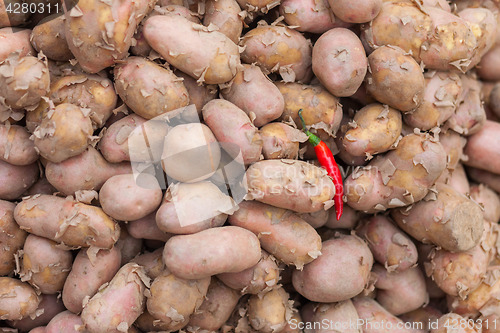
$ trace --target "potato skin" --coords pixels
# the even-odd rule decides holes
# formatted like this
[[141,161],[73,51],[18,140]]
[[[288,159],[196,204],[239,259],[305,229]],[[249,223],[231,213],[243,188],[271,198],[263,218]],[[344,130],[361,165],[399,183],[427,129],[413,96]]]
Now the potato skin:
[[273,122],[261,127],[260,132],[263,142],[263,154],[265,159],[297,159],[299,154],[299,143],[303,143],[307,141],[307,136],[301,131],[283,123]]
[[247,315],[251,326],[259,332],[268,333],[279,332],[284,329],[291,314],[290,304],[288,304],[289,294],[281,287],[269,291],[260,295],[253,295],[249,298]]
[[313,212],[329,208],[333,197],[335,193],[335,188],[332,181],[326,174],[326,170],[300,160],[268,160],[256,162],[248,168],[246,173],[248,188],[247,200],[256,200],[267,204],[301,213]]
[[80,332],[84,327],[81,317],[69,311],[65,311],[56,315],[47,325],[44,333],[55,333],[59,332],[76,333]]
[[159,248],[152,252],[146,252],[137,256],[130,261],[138,264],[143,267],[148,277],[149,277],[153,280],[162,274],[165,270],[165,266],[162,259],[163,253],[163,248]]
[[182,235],[174,236],[168,240],[165,246],[163,254],[163,259],[166,266],[173,274],[185,279],[202,279],[216,274],[228,272],[239,272],[248,268],[256,264],[260,260],[261,254],[259,239],[251,232],[242,228],[233,226],[227,226],[204,230],[192,235]]
[[57,61],[68,61],[74,57],[68,46],[66,39],[64,30],[65,28],[65,19],[64,15],[53,14],[48,16],[40,21],[33,29],[31,33],[30,39],[33,46],[37,52],[42,51],[49,59]]
[[37,163],[33,163],[25,166],[16,166],[0,160],[0,184],[3,184],[0,188],[0,200],[13,200],[17,199],[39,179],[39,168]]
[[18,224],[14,221],[14,214],[15,204],[4,200],[0,200],[0,241],[4,246],[0,247],[0,276],[10,275],[15,270],[15,255],[24,245],[27,234],[24,230],[20,229]]
[[388,46],[381,46],[371,53],[368,57],[368,65],[370,69],[366,76],[366,89],[375,99],[381,103],[386,104],[405,113],[413,110],[421,104],[424,94],[425,82],[421,67],[411,56],[407,55],[399,48]]
[[57,197],[50,195],[40,195],[26,198],[17,205],[14,212],[14,217],[21,228],[38,236],[47,238],[62,243],[71,247],[81,247],[96,246],[100,248],[111,248],[118,238],[120,231],[118,224],[109,218],[100,208],[84,204],[68,199]]
[[382,0],[366,0],[360,1],[355,4],[348,0],[329,0],[330,6],[334,14],[342,20],[346,22],[355,23],[363,23],[372,21],[378,14],[382,6]]
[[[151,47],[165,58],[168,63],[193,77],[199,81],[209,84],[218,84],[230,81],[234,76],[240,64],[238,46],[225,35],[217,31],[209,31],[206,27],[191,22],[185,18],[175,15],[157,15],[147,19],[144,25],[143,33]],[[192,43],[183,43],[189,39]]]
[[8,126],[4,125],[0,125],[0,159],[12,165],[28,165],[34,163],[38,158],[38,154],[35,148],[33,141],[29,139],[30,135],[25,128],[17,125],[12,125]]
[[188,93],[183,83],[170,69],[160,66],[155,63],[140,57],[129,57],[114,68],[115,86],[118,94],[127,106],[140,116],[146,119],[151,119],[157,116],[182,107],[188,105],[189,98]]
[[367,68],[367,58],[362,44],[358,37],[350,30],[343,28],[334,28],[321,35],[314,45],[312,52],[312,70],[324,87],[333,95],[339,97],[347,97],[352,95],[357,91],[364,79]]
[[306,222],[290,211],[254,201],[244,201],[239,204],[239,209],[228,218],[231,225],[241,227],[251,231],[259,237],[262,247],[267,251],[283,262],[288,265],[293,265],[300,269],[306,264],[310,263],[320,255],[321,251],[321,238],[314,229]]
[[373,257],[368,247],[364,241],[355,235],[339,235],[339,237],[325,241],[322,245],[322,255],[312,262],[304,267],[303,271],[297,270],[293,272],[292,281],[296,291],[311,301],[326,303],[343,301],[351,298],[361,293],[367,284],[370,273],[373,263]]
[[248,64],[256,63],[262,70],[266,74],[273,72],[278,72],[285,82],[290,82],[296,81],[307,82],[310,80],[312,75],[311,68],[311,55],[312,49],[310,41],[305,39],[303,35],[296,31],[283,26],[261,25],[244,34],[239,45],[246,48],[241,55],[242,61]]
[[19,52],[19,56],[23,57],[27,55],[36,54],[30,42],[31,29],[25,29],[5,27],[0,29],[0,62],[5,60],[13,52]]
[[500,144],[500,136],[497,134],[500,129],[500,123],[487,120],[485,124],[481,130],[468,138],[464,153],[470,158],[463,164],[473,167],[482,169],[496,174],[500,174],[500,164],[498,160],[499,156],[498,149],[494,149]]
[[243,27],[243,23],[242,19],[239,15],[241,9],[237,1],[233,0],[209,0],[206,4],[205,13],[203,20],[203,24],[208,27],[211,23],[219,28],[219,31],[228,37],[236,44],[238,43]]
[[10,277],[0,277],[0,320],[20,320],[27,317],[35,312],[40,302],[40,299],[33,288],[27,283],[21,281]]

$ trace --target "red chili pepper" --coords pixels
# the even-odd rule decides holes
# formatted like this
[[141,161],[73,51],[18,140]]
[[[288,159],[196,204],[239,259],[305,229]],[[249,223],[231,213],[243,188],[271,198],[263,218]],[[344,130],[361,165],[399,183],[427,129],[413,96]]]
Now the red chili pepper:
[[336,192],[334,198],[335,207],[336,211],[336,217],[338,222],[343,212],[343,185],[342,176],[338,165],[331,151],[325,143],[319,137],[307,130],[305,122],[302,115],[302,109],[300,109],[298,113],[300,119],[302,123],[303,129],[305,133],[308,137],[310,142],[313,146],[318,160],[321,166],[325,168],[328,174],[332,179],[335,186]]

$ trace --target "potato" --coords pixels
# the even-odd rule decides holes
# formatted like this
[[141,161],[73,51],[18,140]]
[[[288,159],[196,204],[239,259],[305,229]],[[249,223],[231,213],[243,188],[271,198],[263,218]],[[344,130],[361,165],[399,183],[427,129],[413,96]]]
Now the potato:
[[[497,21],[496,14],[486,8],[467,8],[457,13],[458,16],[468,22],[477,40],[477,45],[476,54],[471,63],[477,64],[479,63],[483,55],[491,49],[495,43],[497,36]],[[498,7],[495,9],[498,15]]]
[[354,306],[360,318],[360,325],[364,333],[409,333],[414,332],[410,329],[405,327],[404,323],[398,318],[391,314],[376,301],[368,297],[357,297],[352,300]]
[[130,261],[138,264],[143,267],[148,277],[149,277],[153,280],[162,274],[165,269],[165,266],[162,259],[163,252],[163,248],[159,248],[152,252],[145,252],[135,257]]
[[431,71],[424,74],[425,80],[425,88],[422,103],[412,112],[404,114],[404,121],[410,126],[424,130],[428,130],[436,126],[440,126],[453,115],[456,109],[462,89],[462,82],[457,74],[446,72]]
[[[206,295],[211,281],[210,277],[192,280],[185,280],[173,274],[166,268],[161,275],[155,278],[151,285],[150,291],[150,295],[147,300],[147,309],[151,316],[160,321],[162,325],[162,329],[175,331],[187,325],[189,321],[190,316],[194,314],[204,301]],[[183,295],[182,299],[179,295]]]
[[7,59],[10,54],[14,52],[18,52],[20,57],[35,54],[35,51],[32,46],[30,42],[30,38],[31,30],[29,29],[13,28],[8,27],[0,29],[0,63]]
[[262,247],[267,251],[283,262],[288,265],[293,265],[300,269],[306,264],[310,263],[321,254],[321,239],[315,230],[306,222],[290,211],[254,201],[244,201],[239,204],[239,208],[234,214],[229,217],[229,224],[244,228],[251,231],[259,237]]
[[280,270],[278,266],[277,261],[274,257],[262,249],[260,261],[255,265],[240,272],[217,274],[218,279],[231,288],[239,291],[243,294],[259,294],[279,286],[278,282],[280,278]]
[[[238,46],[221,32],[213,31],[201,25],[193,23],[185,18],[174,15],[167,15],[163,16],[157,15],[147,19],[144,25],[143,33],[150,46],[166,59],[168,63],[195,78],[200,82],[205,82],[209,84],[218,84],[230,81],[234,76],[240,64]],[[191,43],[184,43],[189,39]]]
[[149,287],[149,279],[146,275],[144,269],[139,265],[132,263],[128,263],[121,268],[107,285],[100,289],[98,293],[93,296],[84,307],[81,314],[81,318],[85,326],[89,331],[106,332],[120,332],[127,331],[144,310],[146,301],[144,294],[146,287]]
[[486,184],[498,193],[500,193],[500,175],[496,174],[480,169],[468,167],[467,169],[467,173],[471,179],[472,179],[478,182]]
[[57,243],[48,239],[31,234],[26,239],[23,249],[22,266],[19,274],[22,281],[27,281],[38,291],[45,294],[55,294],[62,291],[63,286],[71,268],[73,257],[70,251],[58,248]]
[[383,216],[373,216],[359,225],[356,230],[356,234],[365,239],[373,254],[375,260],[386,268],[388,272],[401,272],[406,270],[413,266],[417,263],[418,255],[416,246],[413,242],[407,235],[394,225],[393,221],[387,217]]
[[34,142],[36,147],[39,151],[41,156],[53,163],[60,163],[72,157],[80,154],[86,150],[89,144],[93,130],[91,121],[85,110],[75,105],[67,103],[64,103],[59,105],[44,116],[39,127],[34,132]]
[[500,137],[496,134],[500,127],[500,123],[494,122],[488,120],[480,131],[469,137],[464,152],[469,158],[463,163],[469,166],[482,169],[496,174],[500,174],[500,163],[498,163],[498,150],[493,148],[500,144]]
[[492,223],[498,223],[500,219],[500,199],[497,193],[492,190],[488,187],[482,184],[471,186],[470,191],[470,195],[472,199],[478,203],[483,209],[484,219]]
[[245,111],[255,125],[255,126],[260,127],[280,117],[283,112],[284,106],[284,99],[278,88],[264,75],[259,67],[251,65],[243,65],[243,69],[237,73],[235,77],[229,82],[228,87],[222,90],[221,93],[224,99],[227,100]]
[[311,78],[312,74],[311,67],[311,53],[312,51],[311,42],[298,32],[285,26],[263,24],[256,27],[245,34],[240,41],[240,46],[245,48],[241,54],[241,60],[248,64],[256,63],[262,70],[266,74],[273,72],[278,72],[286,83],[295,81],[308,82]]
[[332,199],[335,193],[335,188],[331,179],[326,174],[324,169],[302,161],[290,160],[266,160],[255,163],[248,168],[246,173],[248,188],[247,200],[255,200],[281,208],[289,209],[301,213],[308,213],[330,208],[332,203]]
[[263,142],[257,129],[252,123],[250,119],[245,112],[230,102],[220,99],[215,99],[205,104],[202,110],[203,118],[205,122],[210,128],[219,142],[224,142],[233,144],[239,147],[241,152],[242,158],[245,165],[250,164],[259,160],[261,155]]
[[181,124],[172,128],[165,137],[164,142],[162,158],[162,165],[163,169],[168,176],[182,182],[192,183],[204,180],[212,176],[218,168],[221,157],[221,151],[215,135],[208,126],[198,123],[191,123],[189,124]]
[[0,160],[0,184],[3,184],[0,188],[0,200],[12,200],[17,199],[38,180],[39,174],[39,168],[37,163],[35,163],[23,166],[16,166]]
[[139,2],[129,1],[105,3],[96,0],[83,0],[78,2],[78,5],[70,9],[65,6],[65,33],[69,48],[83,69],[89,73],[96,73],[114,64],[116,60],[125,58],[132,43],[132,37],[139,23],[146,14],[151,11],[154,3],[153,1],[145,0]]
[[270,123],[264,126],[259,130],[263,141],[263,154],[265,159],[297,159],[299,154],[299,143],[303,143],[307,141],[307,136],[301,131],[283,123],[273,122],[275,123]]
[[140,254],[143,248],[143,239],[136,239],[130,235],[125,227],[126,222],[122,222],[120,226],[121,229],[120,236],[114,247],[116,247],[121,253],[121,266],[129,262],[133,259]]
[[473,326],[471,322],[457,314],[453,313],[448,313],[439,318],[437,324],[436,328],[431,329],[430,333],[445,333],[449,332],[458,333],[476,333],[477,331],[470,326]]
[[268,333],[279,332],[283,330],[291,316],[291,309],[289,303],[288,304],[289,294],[281,287],[269,291],[261,295],[252,295],[249,299],[247,316],[252,327],[259,332]]
[[344,28],[334,28],[321,35],[314,45],[312,53],[312,68],[314,73],[324,87],[333,95],[339,97],[347,97],[353,95],[359,88],[365,76],[367,67],[367,60],[365,52],[360,40],[352,31]]
[[26,332],[31,330],[39,326],[46,325],[58,314],[66,310],[62,302],[57,295],[45,295],[43,294],[39,296],[40,298],[40,302],[36,311],[35,312],[36,317],[32,319],[30,316],[24,318],[24,319],[16,321],[9,321],[8,324],[13,327],[21,331]]
[[180,71],[176,71],[175,74],[179,77],[184,78],[183,82],[188,92],[189,100],[189,104],[194,104],[198,113],[198,118],[190,121],[195,122],[199,121],[201,113],[203,106],[211,100],[217,98],[218,88],[216,85],[207,85],[209,84],[198,85],[195,79],[188,75]]
[[205,14],[203,18],[203,24],[208,27],[212,24],[218,27],[218,31],[230,38],[234,43],[238,43],[243,27],[242,17],[240,15],[241,9],[237,1],[233,0],[210,0],[205,5]]
[[284,21],[290,26],[297,26],[296,30],[302,32],[323,33],[333,28],[340,27],[348,28],[350,24],[342,21],[332,13],[330,6],[327,0],[285,0],[281,2],[279,9],[280,15],[284,16]]
[[101,249],[81,249],[78,253],[74,261],[70,272],[64,284],[62,292],[62,300],[66,308],[74,313],[79,313],[82,311],[84,302],[95,295],[101,285],[110,281],[115,275],[120,267],[121,252],[115,247],[109,250]]
[[47,65],[47,60],[41,53],[38,57],[29,56],[21,57],[16,53],[6,58],[0,65],[0,96],[4,97],[0,100],[0,107],[3,109],[25,109],[32,110],[36,108],[42,97],[48,93],[50,85],[50,80],[49,71]]
[[15,270],[15,256],[19,250],[23,247],[27,234],[26,232],[20,229],[14,218],[13,213],[15,208],[15,204],[0,199],[0,240],[3,245],[0,249],[0,276],[10,275]]
[[156,224],[160,230],[167,233],[182,234],[192,234],[207,229],[222,226],[227,218],[227,214],[231,214],[237,207],[231,197],[221,191],[217,186],[210,182],[205,181],[201,182],[188,184],[184,183],[178,183],[170,185],[165,195],[163,202],[156,214]]
[[483,216],[480,206],[476,203],[447,185],[438,182],[435,189],[428,198],[408,207],[396,209],[391,212],[391,215],[402,230],[406,232],[416,239],[420,241],[430,242],[439,246],[446,250],[456,252],[466,251],[477,245],[483,233]]
[[339,220],[337,221],[335,214],[329,214],[329,217],[325,225],[325,227],[333,229],[353,229],[357,226],[361,219],[364,214],[345,205],[343,211],[343,213]]
[[43,52],[49,59],[57,61],[68,61],[74,57],[68,46],[66,39],[64,30],[65,28],[65,19],[64,15],[52,14],[41,20],[32,30],[30,38],[32,45],[37,52]]
[[363,23],[372,21],[378,14],[382,6],[382,0],[367,0],[358,2],[355,6],[351,1],[341,0],[329,0],[329,3],[334,14],[342,20],[346,22],[355,23]]
[[255,265],[260,260],[261,254],[259,239],[251,232],[242,228],[233,226],[227,226],[204,230],[192,235],[180,235],[171,237],[165,245],[163,256],[164,263],[168,270],[177,276],[184,279],[202,279],[217,274],[229,272],[239,272]]
[[464,168],[462,164],[458,164],[451,174],[450,178],[446,184],[450,185],[452,187],[460,193],[466,195],[471,192],[470,191],[470,185]]
[[188,325],[188,327],[197,328],[194,330],[199,330],[216,331],[228,320],[238,302],[240,295],[238,292],[228,287],[217,279],[213,277],[208,289],[205,300],[198,309],[190,318]]
[[500,80],[500,72],[497,65],[500,60],[500,45],[496,45],[482,57],[480,62],[477,67],[477,73],[479,77],[485,80],[491,81],[495,81]]
[[116,164],[108,163],[98,151],[90,145],[83,153],[59,163],[48,162],[45,169],[47,180],[59,191],[67,195],[71,195],[78,191],[85,190],[99,190],[108,179],[115,175],[124,174],[128,174],[132,172],[130,164],[125,162]]
[[365,156],[369,157],[372,155],[388,151],[396,142],[400,136],[402,127],[401,113],[395,109],[387,107],[387,105],[375,104],[369,104],[358,111],[347,127],[344,135],[340,137],[341,142],[348,154],[355,156]]
[[34,314],[37,309],[40,302],[40,298],[32,287],[28,283],[22,282],[20,280],[9,277],[0,277],[0,320],[20,320]]
[[82,320],[79,316],[69,311],[64,311],[55,316],[46,326],[45,333],[54,333],[58,332],[77,333],[83,331],[84,327]]
[[310,213],[306,213],[298,214],[300,218],[307,222],[310,225],[314,228],[317,229],[325,225],[328,221],[330,217],[330,212],[333,210],[329,209],[331,210],[321,210],[316,212]]
[[38,154],[32,141],[29,139],[30,135],[25,128],[17,125],[0,125],[0,159],[12,165],[28,165],[34,163],[38,158]]
[[426,134],[409,134],[402,138],[396,149],[371,161],[368,166],[355,170],[344,182],[344,192],[346,196],[348,205],[355,209],[371,213],[385,210],[391,207],[405,206],[423,199],[446,166],[446,155],[442,146]]
[[319,323],[319,325],[323,325],[324,323],[328,323],[328,327],[324,327],[314,330],[318,333],[326,333],[334,329],[340,332],[353,333],[359,333],[360,331],[355,329],[353,324],[358,322],[359,318],[351,300],[348,300],[336,303],[327,303],[319,304],[314,310],[314,314],[311,324]]
[[377,101],[388,105],[405,113],[410,112],[418,107],[421,103],[424,96],[425,80],[420,66],[411,56],[407,55],[400,48],[389,46],[381,46],[371,53],[368,57],[368,65],[370,69],[366,76],[366,89]]
[[26,198],[17,205],[14,211],[14,218],[21,228],[29,232],[38,236],[47,238],[71,247],[82,247],[95,246],[101,248],[111,248],[118,238],[120,231],[118,224],[106,215],[100,208],[73,201],[70,197],[66,199],[49,195],[40,195]]
[[158,227],[156,221],[156,212],[154,212],[140,219],[133,221],[129,221],[127,224],[127,230],[130,235],[135,238],[140,239],[153,240],[157,240],[165,242],[169,239],[171,235],[161,231]]
[[293,272],[293,285],[296,291],[311,301],[326,303],[337,302],[347,300],[361,293],[367,284],[373,263],[373,257],[368,247],[364,241],[355,235],[340,235],[322,243],[322,255],[312,262],[304,267],[302,271],[297,270]]

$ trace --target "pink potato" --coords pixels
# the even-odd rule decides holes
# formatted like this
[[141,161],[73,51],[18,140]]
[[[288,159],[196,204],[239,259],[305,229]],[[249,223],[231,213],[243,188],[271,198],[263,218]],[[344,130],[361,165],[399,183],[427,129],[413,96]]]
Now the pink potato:
[[241,8],[236,0],[209,0],[206,4],[205,13],[203,20],[203,25],[208,26],[213,25],[218,27],[218,31],[230,38],[234,43],[238,43],[243,27],[243,18],[240,16]]
[[25,166],[16,166],[0,160],[0,184],[3,184],[0,188],[0,200],[13,200],[17,199],[38,180],[39,174],[39,168],[37,163],[33,163]]
[[69,333],[76,333],[80,332],[84,329],[84,325],[81,318],[77,315],[69,311],[65,311],[56,315],[47,325],[45,329],[45,333],[56,333],[60,332]]
[[34,289],[29,284],[14,278],[8,277],[0,277],[0,320],[20,320],[34,314],[38,307],[41,300]]
[[166,242],[170,237],[171,235],[164,232],[158,228],[156,221],[156,212],[154,212],[140,219],[133,221],[129,221],[127,224],[127,230],[129,234],[133,237],[138,239],[155,240]]
[[363,0],[354,2],[347,0],[329,0],[329,3],[334,14],[342,20],[346,22],[355,23],[363,23],[372,21],[378,14],[382,6],[382,0]]
[[500,143],[500,135],[498,134],[500,129],[500,123],[491,121],[487,121],[481,130],[468,138],[464,152],[468,157],[467,161],[464,161],[464,164],[473,167],[482,169],[496,174],[500,174],[500,151],[495,147],[499,147]]

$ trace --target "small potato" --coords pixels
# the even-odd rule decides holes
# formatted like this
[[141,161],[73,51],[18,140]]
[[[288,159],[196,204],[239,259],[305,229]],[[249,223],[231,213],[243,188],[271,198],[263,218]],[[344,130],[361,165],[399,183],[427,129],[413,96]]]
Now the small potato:
[[40,125],[34,132],[35,139],[34,140],[36,148],[40,151],[41,156],[54,163],[59,163],[72,157],[80,154],[85,151],[88,147],[93,130],[91,120],[83,109],[75,105],[67,103],[59,104],[53,111],[51,111],[44,116]]
[[162,259],[163,253],[163,248],[159,248],[152,252],[146,252],[137,256],[131,261],[138,264],[143,267],[148,277],[149,277],[153,280],[155,279],[163,273],[165,269],[165,266]]
[[231,197],[221,191],[217,186],[210,182],[201,182],[188,184],[184,183],[178,183],[170,185],[166,193],[162,204],[156,214],[156,224],[160,230],[167,233],[182,234],[192,234],[206,229],[223,226],[227,218],[227,214],[231,214],[237,207]]
[[279,332],[283,330],[291,316],[291,309],[289,303],[288,304],[289,294],[281,287],[280,287],[259,295],[252,295],[248,302],[248,309],[247,316],[252,327],[259,332],[268,333]]
[[262,249],[262,256],[259,262],[255,265],[240,272],[232,273],[223,273],[217,275],[218,279],[231,288],[239,291],[243,294],[259,294],[265,291],[278,287],[278,282],[280,278],[280,270],[278,266],[277,261],[274,257]]
[[27,29],[13,28],[8,27],[0,29],[0,63],[7,59],[10,54],[14,52],[18,52],[20,57],[35,54],[35,51],[32,46],[30,42],[30,38],[31,30]]
[[220,99],[215,99],[204,105],[202,112],[204,121],[208,125],[219,142],[224,142],[231,143],[239,147],[241,152],[244,165],[250,164],[259,160],[261,155],[263,142],[257,128],[253,124],[245,112],[230,102]]
[[381,215],[379,216],[374,216],[360,224],[356,230],[356,234],[365,239],[373,254],[375,260],[381,264],[390,272],[401,272],[406,270],[413,266],[417,263],[418,255],[416,246],[408,236],[394,225],[394,222],[387,217]]
[[57,295],[45,295],[43,294],[39,296],[41,300],[37,309],[35,312],[36,317],[32,319],[30,316],[24,318],[24,319],[16,321],[9,321],[8,324],[13,327],[23,332],[29,331],[39,326],[46,325],[58,314],[66,310],[62,302]]
[[34,163],[38,158],[38,154],[35,148],[33,141],[29,139],[30,135],[25,128],[17,125],[0,125],[0,159],[12,165],[28,165]]
[[16,166],[0,160],[0,185],[0,200],[14,200],[20,198],[20,196],[38,180],[39,174],[39,168],[37,163],[30,164],[25,166]]
[[311,67],[311,54],[312,50],[311,43],[299,32],[284,26],[270,25],[260,25],[245,34],[240,41],[240,46],[245,48],[241,55],[241,60],[248,64],[256,63],[262,70],[266,74],[273,72],[278,72],[285,82],[292,82],[296,81],[307,82],[311,79],[312,74]]
[[370,156],[388,151],[396,142],[400,136],[402,127],[401,113],[398,111],[385,105],[377,104],[371,104],[364,107],[357,112],[354,117],[353,122],[350,122],[345,133],[340,139],[348,154],[355,156]]
[[149,0],[135,1],[128,0],[120,2],[104,3],[97,0],[82,0],[74,7],[68,10],[65,6],[65,33],[69,48],[83,69],[89,73],[96,73],[107,67],[114,65],[115,61],[127,57],[129,48],[132,44],[132,37],[139,23],[147,13],[152,10],[154,2]]
[[382,6],[382,0],[365,0],[356,2],[356,4],[348,0],[328,0],[329,3],[334,14],[342,20],[346,22],[355,23],[363,23],[372,21],[378,14]]
[[149,313],[154,319],[159,320],[162,325],[161,329],[175,331],[182,328],[188,324],[190,316],[194,314],[204,301],[206,295],[211,281],[210,277],[192,280],[185,280],[173,274],[165,269],[161,275],[154,279],[151,285],[150,291],[150,295],[147,300],[147,309]]
[[314,45],[312,53],[312,70],[324,87],[333,95],[339,97],[347,97],[352,95],[357,91],[364,79],[367,69],[367,58],[362,44],[356,34],[349,30],[344,28],[334,28],[321,35]]
[[188,105],[189,98],[188,93],[182,81],[169,69],[140,57],[129,57],[114,68],[115,86],[118,94],[127,106],[140,116],[146,119],[151,119],[165,113]]
[[307,141],[307,136],[301,131],[283,123],[273,122],[275,123],[270,123],[264,126],[259,130],[263,141],[263,154],[265,159],[297,159],[299,154],[299,143],[303,143]]
[[68,61],[74,57],[68,46],[66,39],[64,30],[65,28],[65,19],[64,15],[52,14],[43,19],[33,28],[30,39],[33,46],[37,52],[43,52],[49,59],[57,61]]
[[133,221],[129,221],[127,224],[127,230],[129,234],[133,237],[137,239],[143,239],[156,240],[160,241],[165,242],[169,239],[171,235],[164,232],[159,229],[156,222],[156,212],[154,212],[140,219]]
[[79,155],[68,159],[60,163],[56,163],[48,162],[45,169],[47,180],[59,191],[67,195],[73,195],[75,192],[85,190],[99,190],[106,181],[114,175],[125,174],[129,174],[132,172],[130,164],[125,162],[121,163],[108,163],[98,151],[89,145],[88,149]]
[[314,310],[314,315],[312,319],[313,325],[317,323],[333,323],[327,327],[316,329],[316,333],[328,333],[335,327],[345,327],[339,332],[346,333],[359,333],[360,331],[355,329],[351,323],[357,323],[359,319],[358,315],[351,300],[341,301],[343,302],[319,304]]
[[[413,333],[414,331],[405,328],[404,323],[398,318],[391,314],[376,301],[369,297],[357,297],[352,300],[354,306],[361,320],[362,320],[361,326],[363,333]],[[388,330],[387,327],[393,327]]]
[[250,118],[253,122],[255,126],[260,127],[280,117],[283,112],[284,106],[284,99],[278,88],[264,75],[259,67],[251,65],[243,65],[243,69],[237,73],[233,80],[229,82],[228,87],[221,91],[223,98],[227,100],[242,109]]
[[[218,31],[212,31],[202,25],[191,22],[183,17],[175,15],[157,15],[147,19],[144,24],[143,32],[146,39],[153,49],[159,53],[168,63],[196,79],[201,83],[214,84],[219,84],[227,82],[233,78],[240,63],[238,47],[230,38]],[[189,39],[191,43],[184,43]]]
[[10,275],[15,270],[15,255],[24,245],[27,233],[19,228],[19,226],[14,219],[14,214],[15,204],[4,200],[0,200],[0,241],[3,245],[0,249],[0,276]]
[[111,250],[97,249],[96,253],[94,249],[81,249],[78,253],[74,261],[70,272],[64,284],[62,292],[62,300],[66,308],[74,313],[80,313],[83,308],[84,299],[93,297],[97,292],[100,286],[110,281],[115,275],[120,267],[121,252],[114,246]]
[[236,45],[238,43],[243,27],[243,22],[240,15],[241,9],[237,1],[233,0],[209,0],[205,5],[205,13],[203,19],[203,24],[208,27],[212,24],[218,27],[218,31],[229,37]]
[[492,223],[498,223],[500,219],[500,198],[497,193],[492,190],[488,187],[482,184],[471,186],[469,193],[472,199],[480,205],[483,209],[484,219]]
[[14,213],[14,217],[21,228],[33,234],[59,242],[71,247],[82,247],[95,246],[101,248],[111,248],[119,237],[120,230],[118,224],[106,215],[100,208],[84,204],[71,200],[71,196],[67,199],[48,195],[42,195],[26,198],[16,206]]
[[72,265],[73,257],[71,252],[63,249],[57,248],[57,243],[48,239],[31,234],[26,239],[23,249],[22,267],[19,274],[22,281],[26,281],[32,285],[35,289],[45,294],[54,294],[61,292]]
[[69,311],[64,311],[55,316],[47,325],[45,329],[45,333],[56,333],[60,332],[71,333],[76,333],[80,332],[84,329],[84,325],[81,318],[77,315]]
[[228,226],[204,230],[192,235],[182,235],[174,236],[168,240],[164,247],[163,258],[166,267],[174,274],[181,278],[190,279],[201,279],[212,275],[229,272],[239,272],[253,266],[259,262],[261,255],[260,243],[257,237],[251,232],[242,228],[233,226]]
[[373,257],[368,247],[364,241],[355,235],[338,235],[338,237],[323,242],[322,247],[322,255],[312,262],[304,267],[303,271],[297,270],[293,272],[293,285],[296,291],[311,301],[326,303],[337,302],[347,300],[361,293],[368,283],[370,273],[373,263]]
[[420,66],[411,56],[407,55],[399,48],[388,46],[382,46],[373,51],[368,57],[368,65],[370,69],[366,76],[366,89],[377,101],[388,105],[405,113],[413,110],[421,104],[424,96],[425,80]]
[[142,267],[133,263],[128,263],[119,270],[111,281],[89,300],[82,310],[81,317],[86,329],[92,332],[102,332],[117,333],[127,331],[144,310],[146,301],[144,294],[146,287],[149,287],[149,279],[146,275]]
[[499,159],[500,153],[498,149],[496,149],[500,144],[500,136],[498,135],[500,128],[500,123],[494,122],[488,120],[480,131],[468,138],[464,153],[468,156],[468,160],[463,163],[472,167],[473,167],[482,169],[496,174],[500,174],[500,163]]
[[248,188],[247,200],[255,200],[278,207],[292,210],[299,213],[308,213],[330,208],[332,203],[332,199],[335,193],[335,188],[331,179],[327,175],[325,170],[319,167],[302,161],[292,160],[266,160],[255,163],[248,168],[246,173]]
[[293,265],[300,269],[306,264],[310,263],[321,254],[321,238],[314,229],[306,222],[290,211],[254,201],[244,201],[239,204],[239,208],[234,214],[229,217],[229,224],[244,228],[251,231],[259,237],[262,247],[267,251],[283,262],[288,265]]
[[20,280],[8,277],[0,277],[0,320],[20,320],[34,314],[40,303],[40,298],[32,287],[28,283],[22,282]]

